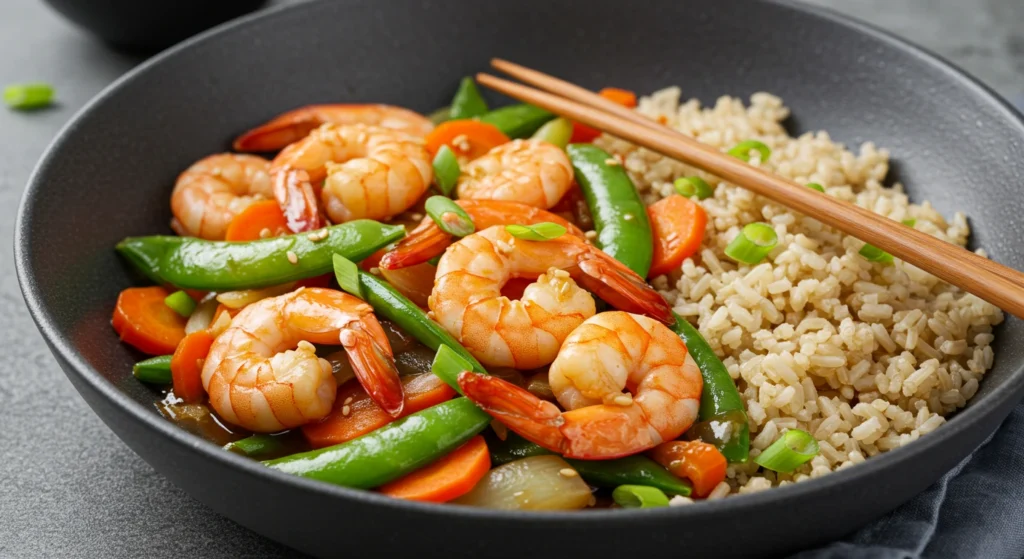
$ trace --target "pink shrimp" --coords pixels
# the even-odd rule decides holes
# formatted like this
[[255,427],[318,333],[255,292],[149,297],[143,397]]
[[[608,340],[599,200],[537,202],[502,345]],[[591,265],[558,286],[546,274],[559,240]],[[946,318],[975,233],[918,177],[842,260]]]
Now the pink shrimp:
[[234,142],[233,146],[236,151],[257,152],[268,152],[281,150],[288,145],[304,138],[311,132],[323,124],[362,124],[379,126],[421,137],[425,137],[433,128],[432,122],[424,116],[404,108],[380,104],[326,104],[301,107],[282,114],[268,122],[239,136]]
[[228,226],[236,215],[256,201],[273,198],[273,189],[269,172],[270,162],[258,156],[239,154],[222,153],[206,157],[196,162],[179,176],[171,196],[172,227],[179,235],[198,237],[211,240],[223,240]]

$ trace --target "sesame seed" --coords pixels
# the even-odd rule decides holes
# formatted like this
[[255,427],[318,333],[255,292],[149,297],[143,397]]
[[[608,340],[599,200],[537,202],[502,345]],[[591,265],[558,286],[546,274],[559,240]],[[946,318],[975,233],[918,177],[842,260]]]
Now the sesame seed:
[[349,396],[350,397],[347,397],[343,403],[343,405],[347,405],[351,403],[353,401],[353,397]]
[[312,232],[307,235],[307,237],[310,241],[317,242],[321,241],[325,239],[329,236],[329,230],[325,228],[317,231]]
[[559,471],[560,475],[567,478],[576,477],[578,474],[574,469],[570,468],[564,468]]
[[294,265],[298,264],[298,258],[296,254],[292,251],[287,251],[286,255],[289,262]]
[[630,395],[626,394],[622,394],[615,397],[613,401],[616,405],[623,406],[629,406],[633,403],[633,399]]
[[594,239],[597,237],[597,233],[595,230],[585,231],[584,236],[588,239]]
[[343,405],[342,411],[342,415],[346,417],[350,415],[351,411],[351,407],[348,405]]
[[669,502],[669,507],[682,506],[692,504],[695,502],[690,498],[679,495],[675,495]]
[[550,272],[556,277],[561,278],[568,278],[571,276],[570,275],[567,271],[559,269],[554,269]]
[[559,290],[559,295],[563,296],[567,295],[570,289],[570,284],[567,282],[563,282],[560,286],[558,292]]
[[259,232],[259,237],[262,239],[269,238],[272,234],[271,230],[268,228],[262,228]]
[[623,216],[623,218],[624,220],[629,221],[633,220],[635,217],[633,214],[629,213],[628,213]]
[[315,347],[309,342],[305,340],[301,340],[297,345],[297,349],[308,352],[315,352]]
[[609,158],[605,160],[605,164],[609,166],[618,166],[621,164],[617,159],[613,158]]
[[417,221],[422,220],[424,216],[420,213],[413,213],[409,216],[412,220]]
[[374,275],[380,275],[381,271],[379,267],[371,267],[370,269],[370,273]]
[[501,240],[496,240],[496,245],[499,251],[504,254],[508,254],[512,252],[512,247],[507,243]]

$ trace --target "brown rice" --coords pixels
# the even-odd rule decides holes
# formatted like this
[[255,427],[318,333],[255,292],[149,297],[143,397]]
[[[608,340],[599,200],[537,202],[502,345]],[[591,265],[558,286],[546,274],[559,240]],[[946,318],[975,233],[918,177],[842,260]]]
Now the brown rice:
[[[673,193],[673,179],[698,174],[716,189],[713,197],[701,201],[709,219],[700,256],[686,260],[679,271],[653,280],[678,313],[694,322],[722,359],[738,385],[748,410],[754,457],[790,428],[805,429],[819,441],[820,454],[790,475],[763,471],[753,462],[728,468],[728,487],[715,488],[714,497],[750,492],[820,476],[905,444],[933,431],[977,392],[980,379],[993,364],[992,327],[1004,319],[1001,310],[897,259],[893,265],[872,264],[858,254],[862,242],[703,172],[606,135],[596,142],[621,160],[648,204]],[[759,161],[754,151],[751,163],[800,183],[819,182],[829,195],[852,202],[895,220],[916,219],[916,229],[963,246],[970,231],[964,214],[957,212],[949,222],[926,201],[911,205],[900,184],[884,187],[889,153],[867,142],[854,154],[822,132],[790,137],[781,124],[790,113],[779,98],[766,93],[754,93],[747,108],[736,98],[722,97],[711,107],[702,107],[696,99],[680,103],[680,88],[667,88],[642,99],[637,110],[723,151],[746,139],[758,139],[772,149],[769,161]],[[755,266],[738,265],[723,254],[725,247],[744,224],[760,221],[771,224],[780,242],[765,261]]]

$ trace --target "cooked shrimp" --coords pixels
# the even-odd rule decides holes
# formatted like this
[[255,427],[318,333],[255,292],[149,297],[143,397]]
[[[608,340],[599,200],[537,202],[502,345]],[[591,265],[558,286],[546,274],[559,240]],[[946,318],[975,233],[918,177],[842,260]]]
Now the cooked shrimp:
[[663,324],[649,318],[624,312],[607,312],[592,316],[569,335],[549,370],[550,386],[558,401],[568,411],[562,412],[554,405],[515,385],[497,378],[466,372],[459,375],[459,384],[467,396],[520,435],[544,447],[570,458],[609,459],[637,453],[678,437],[692,425],[697,416],[703,383],[699,369],[679,337]]
[[[435,319],[485,365],[531,369],[546,365],[554,359],[565,337],[596,311],[592,296],[577,286],[576,281],[616,307],[649,313],[667,322],[673,319],[669,307],[662,297],[633,272],[598,249],[571,235],[544,242],[516,239],[498,225],[466,237],[451,246],[440,259],[434,285],[428,304]],[[521,300],[511,300],[501,294],[501,288],[512,278],[538,279],[525,289]]]
[[[469,214],[478,231],[496,225],[516,224],[529,225],[545,222],[554,222],[566,227],[569,233],[582,238],[584,234],[579,228],[556,214],[523,203],[497,200],[459,200],[455,202]],[[392,250],[385,254],[380,263],[380,268],[393,270],[425,262],[442,253],[451,242],[452,236],[441,230],[429,215]]]
[[274,182],[274,193],[282,207],[291,229],[295,232],[319,228],[320,224],[314,186],[325,180],[320,194],[324,210],[335,224],[360,218],[387,219],[411,207],[428,188],[433,178],[432,159],[422,139],[411,135],[381,127],[358,124],[350,125],[326,124],[310,133],[306,138],[288,146],[273,160],[271,171]]
[[472,161],[464,167],[457,184],[458,198],[516,201],[544,209],[552,207],[562,198],[572,185],[574,174],[570,161],[563,150],[552,144],[537,140],[514,140],[491,149],[488,153]]
[[202,381],[215,411],[227,421],[256,432],[274,432],[299,426],[325,417],[331,411],[337,392],[337,386],[330,363],[316,356],[312,343],[341,344],[347,353],[359,381],[373,400],[394,417],[399,415],[404,405],[402,388],[394,362],[390,345],[370,306],[356,298],[336,290],[320,288],[304,288],[287,294],[262,300],[248,306],[233,319],[229,328],[217,337],[203,366]]
[[426,136],[433,128],[433,123],[424,116],[404,108],[380,104],[326,104],[301,107],[285,113],[260,126],[241,135],[234,141],[233,148],[238,151],[268,152],[281,150],[289,144],[301,140],[322,124],[362,124],[379,126],[421,137]]
[[198,237],[211,240],[222,240],[230,223],[235,216],[255,201],[273,198],[272,182],[269,174],[270,162],[258,156],[223,153],[209,156],[196,162],[179,176],[171,196],[172,227],[179,235]]

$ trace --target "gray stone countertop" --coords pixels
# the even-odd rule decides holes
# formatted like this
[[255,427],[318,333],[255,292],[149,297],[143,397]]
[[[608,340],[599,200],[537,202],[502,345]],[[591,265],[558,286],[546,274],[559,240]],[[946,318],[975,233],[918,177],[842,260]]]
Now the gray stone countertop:
[[[284,557],[295,553],[220,517],[169,483],[127,448],[95,416],[65,378],[40,337],[22,301],[13,266],[13,225],[19,200],[35,162],[61,126],[98,91],[143,59],[113,52],[58,17],[37,0],[5,0],[0,25],[0,84],[40,79],[57,85],[59,104],[50,110],[24,114],[0,110],[0,387],[0,557],[148,557],[221,556]],[[1008,0],[810,0],[813,4],[830,7],[880,26],[936,52],[970,72],[1011,100],[1024,98],[1024,1]]]

